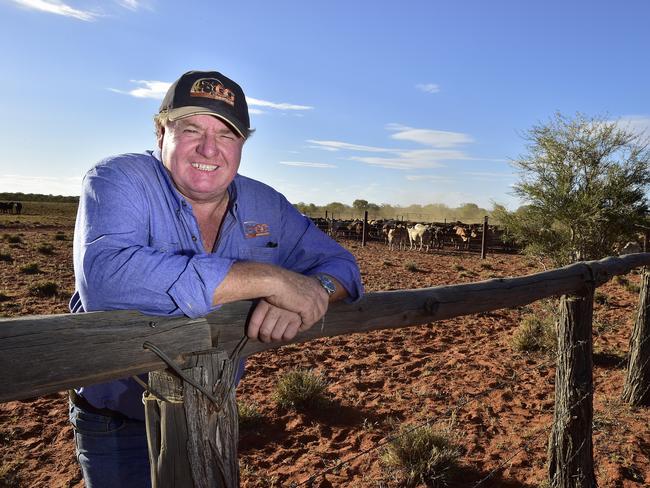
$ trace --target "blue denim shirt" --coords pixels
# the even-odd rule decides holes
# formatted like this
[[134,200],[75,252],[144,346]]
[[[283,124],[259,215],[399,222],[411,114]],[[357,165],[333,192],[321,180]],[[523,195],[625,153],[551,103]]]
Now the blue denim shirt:
[[[135,310],[154,315],[185,315],[192,318],[201,317],[218,308],[211,304],[214,292],[235,261],[252,261],[273,264],[307,275],[325,273],[336,278],[348,292],[351,301],[359,299],[363,292],[358,266],[352,255],[322,232],[306,217],[301,214],[279,193],[267,185],[238,174],[229,187],[230,203],[212,254],[204,251],[198,224],[189,203],[176,189],[157,151],[140,154],[124,154],[100,161],[84,178],[75,230],[74,247],[74,263],[76,290],[70,302],[71,312],[110,310]],[[97,407],[120,411],[133,418],[143,418],[142,389],[134,380],[125,379],[79,389],[85,398]]]

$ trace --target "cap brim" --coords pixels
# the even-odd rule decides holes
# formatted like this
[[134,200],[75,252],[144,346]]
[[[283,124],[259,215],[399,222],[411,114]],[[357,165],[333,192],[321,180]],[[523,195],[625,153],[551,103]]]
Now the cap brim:
[[214,116],[225,122],[243,138],[245,139],[246,137],[243,132],[234,121],[230,119],[228,115],[211,110],[204,107],[194,106],[186,106],[177,108],[168,111],[168,117],[171,122],[195,115],[200,115],[202,114]]

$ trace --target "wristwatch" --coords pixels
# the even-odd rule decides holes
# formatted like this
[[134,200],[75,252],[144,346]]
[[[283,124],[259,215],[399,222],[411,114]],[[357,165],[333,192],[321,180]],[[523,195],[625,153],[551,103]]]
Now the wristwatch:
[[319,274],[314,276],[325,290],[329,296],[333,295],[336,291],[336,286],[332,280],[328,276],[323,274]]

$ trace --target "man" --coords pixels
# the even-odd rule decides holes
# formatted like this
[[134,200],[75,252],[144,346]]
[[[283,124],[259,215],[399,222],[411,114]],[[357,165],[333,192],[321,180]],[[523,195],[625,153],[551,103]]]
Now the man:
[[[251,133],[247,104],[241,87],[220,73],[192,71],[184,74],[171,86],[155,118],[158,150],[141,154],[126,154],[106,159],[89,171],[84,180],[75,231],[74,254],[76,289],[70,304],[72,312],[130,309],[149,314],[202,317],[222,304],[245,299],[258,299],[247,328],[247,337],[267,342],[293,339],[299,331],[308,329],[324,315],[331,300],[357,300],[363,292],[358,268],[352,255],[320,231],[279,193],[262,183],[237,174],[244,143]],[[142,487],[150,484],[142,395],[143,389],[131,378],[90,386],[71,392],[71,421],[74,427],[77,452],[87,487]]]

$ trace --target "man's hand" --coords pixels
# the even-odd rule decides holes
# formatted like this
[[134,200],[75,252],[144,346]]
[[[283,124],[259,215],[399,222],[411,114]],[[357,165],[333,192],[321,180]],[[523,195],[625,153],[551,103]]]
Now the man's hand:
[[324,316],[327,310],[329,301],[329,296],[317,279],[313,277],[306,276],[286,270],[282,270],[281,276],[278,282],[278,287],[274,289],[274,292],[265,298],[271,304],[276,306],[296,313],[300,316],[301,322],[300,330],[307,330],[315,323]]
[[272,305],[264,299],[261,299],[255,307],[248,324],[247,335],[250,339],[257,339],[265,343],[281,341],[289,341],[295,337],[301,325],[301,319],[299,314]]
[[[326,313],[330,297],[316,278],[293,272],[277,266],[267,264],[250,262],[236,262],[215,292],[213,299],[215,305],[241,300],[259,298],[280,309],[297,314],[300,320],[300,330],[307,330]],[[261,309],[258,313],[266,317],[266,310]],[[258,334],[264,320],[259,320]]]

